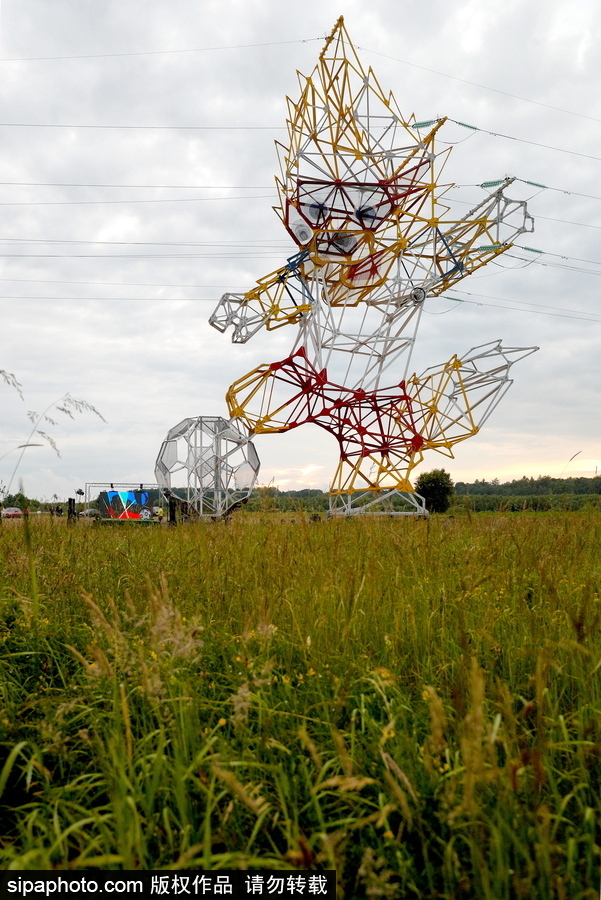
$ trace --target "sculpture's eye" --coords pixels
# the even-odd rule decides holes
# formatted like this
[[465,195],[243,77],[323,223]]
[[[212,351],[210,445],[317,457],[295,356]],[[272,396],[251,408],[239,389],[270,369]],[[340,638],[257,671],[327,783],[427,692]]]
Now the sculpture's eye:
[[357,209],[355,214],[360,223],[368,227],[373,225],[377,217],[376,209],[372,206],[367,205]]
[[350,254],[356,246],[357,241],[354,235],[343,232],[340,232],[333,235],[332,244],[335,249],[345,254]]
[[307,214],[310,219],[316,223],[327,219],[329,214],[329,208],[322,203],[316,202],[309,205],[307,210]]
[[291,225],[291,230],[301,245],[309,243],[313,236],[313,233],[309,225],[302,222],[297,222]]

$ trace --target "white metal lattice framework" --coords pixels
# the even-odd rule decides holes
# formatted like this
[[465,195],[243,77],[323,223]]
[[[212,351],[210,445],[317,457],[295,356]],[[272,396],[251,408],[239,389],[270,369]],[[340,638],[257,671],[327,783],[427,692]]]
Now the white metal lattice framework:
[[155,476],[165,496],[173,496],[189,505],[190,512],[200,517],[224,515],[249,497],[255,484],[260,464],[256,450],[247,433],[243,432],[232,423],[221,417],[197,417],[185,419],[169,431],[161,447],[155,466]]
[[454,218],[443,198],[449,189],[438,182],[450,149],[438,150],[435,142],[445,119],[423,124],[403,117],[391,95],[383,93],[371,69],[364,70],[340,18],[327,41],[312,76],[300,77],[301,95],[296,103],[289,101],[288,144],[278,146],[281,165],[278,214],[299,251],[245,294],[224,294],[209,322],[222,333],[232,325],[234,343],[246,343],[261,327],[270,330],[292,324],[297,334],[287,358],[258,366],[231,386],[226,397],[230,415],[251,434],[282,432],[311,421],[332,433],[339,443],[340,460],[330,488],[331,511],[344,514],[365,509],[366,493],[374,499],[400,492],[417,506],[409,476],[429,448],[453,457],[452,446],[477,432],[512,382],[508,375],[512,364],[537,348],[504,348],[499,340],[479,347],[417,375],[410,372],[411,357],[425,303],[508,250],[516,236],[534,229],[525,203],[505,195],[514,180],[508,177],[462,218]]

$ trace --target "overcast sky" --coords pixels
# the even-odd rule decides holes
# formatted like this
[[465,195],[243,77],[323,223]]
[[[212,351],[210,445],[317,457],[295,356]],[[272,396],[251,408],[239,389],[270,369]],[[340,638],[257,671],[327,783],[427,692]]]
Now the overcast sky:
[[[224,394],[229,384],[260,363],[285,358],[295,338],[293,327],[258,336],[241,347],[206,322],[221,293],[251,289],[256,279],[281,266],[294,247],[274,212],[277,159],[273,140],[285,138],[286,96],[298,99],[297,71],[310,75],[326,37],[340,13],[365,65],[372,65],[384,90],[392,90],[403,113],[425,120],[444,115],[482,130],[446,125],[442,138],[455,144],[444,179],[467,187],[511,175],[548,188],[517,184],[513,194],[527,198],[537,229],[512,254],[465,280],[445,298],[430,301],[420,329],[416,371],[499,337],[509,346],[540,346],[540,351],[513,368],[515,383],[479,436],[457,446],[455,461],[428,453],[421,469],[444,466],[456,480],[562,473],[592,475],[601,463],[601,310],[598,302],[601,268],[601,98],[601,5],[591,0],[473,0],[402,2],[395,0],[307,0],[293,7],[276,0],[52,0],[0,0],[0,368],[13,372],[23,386],[24,400],[0,383],[0,465],[0,480],[6,484],[29,431],[27,410],[40,411],[67,392],[97,407],[107,424],[88,412],[72,421],[51,411],[58,424],[47,428],[62,451],[59,459],[48,446],[26,449],[18,474],[30,496],[65,498],[87,482],[154,481],[154,461],[167,430],[188,415],[227,415]],[[260,481],[291,489],[307,486],[326,488],[335,467],[337,442],[314,425],[255,440],[262,463]],[[479,198],[479,188],[461,187],[455,197]]]

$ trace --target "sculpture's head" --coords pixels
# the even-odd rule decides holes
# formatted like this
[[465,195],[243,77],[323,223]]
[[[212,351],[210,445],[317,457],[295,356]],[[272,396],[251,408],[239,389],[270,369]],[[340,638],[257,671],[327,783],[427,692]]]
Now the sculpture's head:
[[301,95],[297,103],[289,102],[289,145],[279,145],[282,176],[278,181],[281,205],[278,211],[287,230],[299,247],[307,251],[314,266],[337,266],[339,277],[351,286],[359,286],[387,276],[386,260],[402,252],[418,215],[423,226],[423,208],[432,194],[435,182],[433,171],[433,136],[437,128],[425,139],[414,132],[398,110],[392,96],[383,93],[371,69],[363,70],[340,18],[327,42],[314,72],[307,79],[300,75]]

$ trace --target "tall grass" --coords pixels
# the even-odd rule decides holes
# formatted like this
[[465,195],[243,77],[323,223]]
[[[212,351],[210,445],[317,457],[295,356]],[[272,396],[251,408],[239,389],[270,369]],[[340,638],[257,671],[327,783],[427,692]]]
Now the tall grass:
[[600,514],[592,511],[405,520],[383,519],[312,521],[303,515],[247,514],[222,522],[173,529],[60,522],[4,523],[0,534],[0,801],[3,805],[0,866],[15,868],[271,867],[336,868],[341,897],[458,898],[598,898],[601,749],[601,595]]

